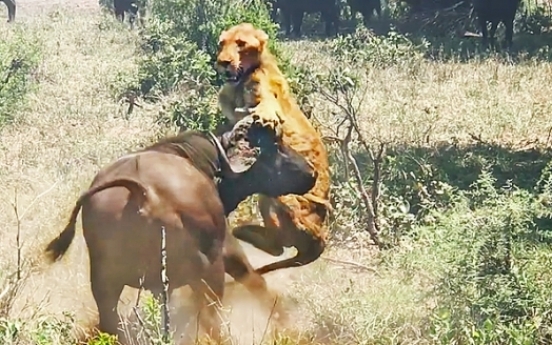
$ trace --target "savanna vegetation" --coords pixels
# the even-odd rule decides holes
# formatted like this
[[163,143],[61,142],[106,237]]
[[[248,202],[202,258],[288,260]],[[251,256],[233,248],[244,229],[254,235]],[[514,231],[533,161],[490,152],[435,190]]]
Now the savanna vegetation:
[[[551,91],[550,16],[548,3],[527,1],[518,13],[513,53],[485,50],[477,39],[458,38],[456,25],[474,31],[473,20],[450,9],[413,16],[406,4],[389,1],[382,17],[371,21],[378,35],[353,18],[337,38],[282,39],[263,2],[255,0],[149,0],[146,24],[132,30],[99,7],[81,9],[69,5],[41,13],[23,13],[14,24],[0,23],[3,39],[0,43],[0,225],[0,344],[112,344],[114,340],[105,334],[89,335],[97,314],[88,283],[88,256],[80,231],[65,260],[52,265],[43,264],[43,246],[63,228],[76,199],[100,167],[124,153],[184,128],[209,130],[222,120],[215,98],[221,80],[212,67],[219,33],[226,27],[246,20],[264,29],[303,109],[324,135],[332,161],[334,211],[329,223],[331,242],[323,257],[308,266],[267,274],[268,284],[279,291],[289,307],[291,323],[272,332],[265,332],[270,314],[252,312],[251,301],[236,287],[228,289],[229,303],[237,312],[230,317],[231,344],[517,344],[549,344],[552,340],[552,210]],[[128,316],[128,331],[136,333],[136,344],[162,344],[159,307],[148,294],[128,290],[121,302],[121,312]],[[252,201],[242,203],[233,218],[257,216]],[[305,18],[304,32],[323,32],[317,15]],[[254,266],[275,259],[248,249]],[[175,308],[172,324],[179,327],[179,296],[172,297]]]

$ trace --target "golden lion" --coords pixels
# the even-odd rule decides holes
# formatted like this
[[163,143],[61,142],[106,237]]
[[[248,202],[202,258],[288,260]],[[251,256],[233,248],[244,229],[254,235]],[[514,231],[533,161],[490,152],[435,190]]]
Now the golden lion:
[[219,38],[219,49],[215,66],[218,72],[225,74],[227,80],[219,94],[219,104],[223,113],[228,120],[235,123],[245,116],[251,115],[256,122],[264,126],[281,128],[283,144],[293,149],[305,158],[318,175],[315,185],[309,192],[303,195],[288,194],[277,198],[270,198],[264,195],[259,196],[259,207],[265,226],[250,223],[239,226],[233,230],[234,236],[274,256],[282,255],[284,247],[294,246],[297,250],[297,256],[263,266],[255,271],[262,274],[278,269],[305,265],[317,259],[322,253],[326,245],[327,232],[325,221],[330,205],[329,200],[330,176],[327,152],[319,134],[303,113],[292,95],[287,81],[277,65],[277,61],[267,48],[268,34],[249,23],[242,23],[222,32]]

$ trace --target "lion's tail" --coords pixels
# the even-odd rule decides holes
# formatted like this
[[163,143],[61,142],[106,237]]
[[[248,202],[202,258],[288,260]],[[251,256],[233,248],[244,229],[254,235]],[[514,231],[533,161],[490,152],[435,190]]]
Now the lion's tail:
[[48,244],[45,250],[47,257],[50,262],[56,261],[62,257],[68,249],[74,238],[76,230],[76,223],[77,217],[84,201],[96,193],[106,189],[119,186],[127,188],[133,194],[146,196],[147,191],[143,184],[132,178],[119,178],[90,189],[81,195],[72,211],[68,224],[60,234]]

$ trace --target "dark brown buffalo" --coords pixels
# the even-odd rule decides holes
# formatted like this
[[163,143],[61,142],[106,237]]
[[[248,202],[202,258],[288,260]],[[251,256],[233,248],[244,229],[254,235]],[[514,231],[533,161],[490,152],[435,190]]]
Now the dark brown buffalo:
[[351,10],[351,14],[354,19],[356,17],[356,13],[360,12],[363,17],[363,22],[365,26],[368,26],[369,21],[375,11],[378,17],[381,17],[381,5],[380,0],[346,0]]
[[[268,129],[252,123],[252,118],[246,118],[218,139],[192,130],[161,141],[140,151],[124,156],[101,170],[94,179],[89,190],[79,198],[66,227],[58,237],[48,244],[46,250],[52,262],[62,257],[74,238],[77,215],[82,206],[83,233],[89,251],[91,288],[99,311],[99,330],[121,336],[117,326],[119,320],[116,310],[119,297],[125,285],[136,288],[143,287],[159,297],[162,292],[161,277],[161,227],[166,228],[167,244],[167,273],[169,280],[169,292],[186,284],[192,288],[197,309],[208,306],[207,312],[200,313],[200,322],[213,337],[219,337],[220,323],[216,315],[216,305],[207,303],[209,299],[221,300],[223,296],[225,270],[237,280],[249,284],[248,276],[239,269],[250,267],[237,242],[227,238],[226,215],[248,196],[257,193],[275,196],[291,193],[304,193],[314,186],[316,176],[305,160],[295,152],[282,146],[280,137]],[[247,286],[254,292],[260,288]],[[223,245],[229,245],[229,250],[223,250]]]
[[325,33],[328,37],[333,34],[337,35],[339,28],[339,21],[340,9],[336,0],[271,0],[280,11],[286,35],[292,35],[298,37],[301,35],[301,29],[303,18],[305,13],[320,13],[322,19],[325,23]]
[[8,22],[12,22],[15,20],[16,10],[16,5],[15,0],[0,0],[1,1],[5,3],[8,9]]
[[[495,34],[499,23],[502,22],[506,28],[505,37],[505,42],[508,49],[512,47],[513,36],[514,20],[520,1],[518,0],[473,0],[473,8],[478,20],[479,27],[483,37],[483,43],[487,45],[490,37],[490,43],[492,47],[494,44]],[[490,31],[487,30],[487,22],[491,22],[491,27]]]
[[144,24],[145,6],[145,0],[114,0],[114,9],[116,18],[123,22],[125,17],[125,12],[129,14],[129,22],[132,28],[134,24],[137,16],[139,16],[139,19],[142,26]]

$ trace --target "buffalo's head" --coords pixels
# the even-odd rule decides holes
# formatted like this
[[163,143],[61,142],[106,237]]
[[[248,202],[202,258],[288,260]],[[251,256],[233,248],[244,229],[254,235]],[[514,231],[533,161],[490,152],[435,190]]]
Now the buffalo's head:
[[294,150],[282,144],[280,129],[272,130],[255,123],[251,116],[247,116],[234,125],[232,129],[215,138],[215,142],[219,152],[221,177],[218,186],[219,193],[227,214],[233,211],[239,203],[251,195],[259,193],[272,197],[276,197],[287,194],[304,194],[314,187],[317,177],[316,172],[301,155]]

